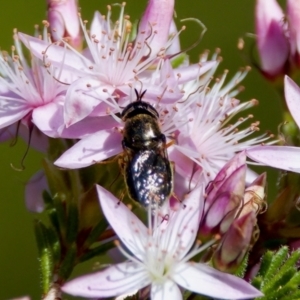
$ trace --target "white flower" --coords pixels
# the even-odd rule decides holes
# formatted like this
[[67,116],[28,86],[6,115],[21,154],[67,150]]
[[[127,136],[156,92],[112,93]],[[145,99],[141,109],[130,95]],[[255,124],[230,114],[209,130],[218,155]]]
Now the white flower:
[[151,299],[182,299],[181,289],[179,287],[216,298],[239,299],[247,299],[262,296],[260,292],[243,280],[232,275],[220,272],[202,263],[189,262],[190,258],[207,247],[206,245],[201,247],[197,245],[193,248],[203,208],[203,187],[195,188],[187,197],[184,204],[178,211],[174,211],[157,226],[158,218],[149,224],[149,229],[122,203],[102,187],[97,186],[98,194],[103,212],[112,227],[122,242],[130,252],[130,254],[119,245],[121,251],[129,260],[109,267],[103,271],[77,278],[65,284],[62,289],[65,293],[86,297],[110,297],[122,295],[151,285]]

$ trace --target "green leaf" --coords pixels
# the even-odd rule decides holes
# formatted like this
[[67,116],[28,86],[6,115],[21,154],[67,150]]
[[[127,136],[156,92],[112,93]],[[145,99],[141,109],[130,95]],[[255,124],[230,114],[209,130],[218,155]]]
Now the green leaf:
[[108,225],[108,223],[106,219],[104,217],[92,230],[87,239],[85,243],[86,246],[88,247],[98,240],[99,236],[104,232]]
[[262,259],[262,260],[259,272],[257,273],[263,277],[265,276],[269,268],[272,261],[273,253],[272,251],[267,251],[264,255]]
[[239,266],[237,270],[235,271],[234,275],[239,276],[237,277],[243,278],[245,274],[247,268],[248,262],[249,253],[247,253],[244,258],[242,262]]
[[47,190],[43,191],[43,197],[45,205],[45,211],[47,214],[49,218],[52,225],[59,234],[60,231],[60,227],[59,220],[57,215],[57,211],[54,205],[54,202],[50,194],[49,194]]
[[65,256],[59,268],[58,272],[59,278],[63,280],[64,281],[66,281],[70,275],[73,269],[76,264],[76,260],[77,248],[75,244],[74,244],[69,248],[68,248]]
[[67,220],[66,242],[70,244],[71,244],[76,241],[79,225],[79,216],[77,204],[75,201],[72,201],[69,205],[68,209]]
[[264,296],[257,299],[264,300],[283,300],[300,299],[299,296],[300,272],[297,267],[297,263],[300,257],[300,253],[298,250],[293,252],[289,255],[288,247],[284,246],[276,252],[269,251],[263,256],[261,266],[257,276],[253,279],[252,284],[263,292]]
[[66,231],[66,226],[67,220],[66,211],[65,206],[66,208],[66,195],[61,193],[56,193],[53,198],[54,208],[55,206],[55,211],[59,225],[59,229],[58,234],[62,236],[64,236]]
[[49,242],[50,239],[48,230],[46,226],[40,221],[36,220],[34,224],[34,230],[38,248],[38,257],[40,265],[41,280],[41,284],[43,292],[43,293],[47,293],[50,287],[52,281],[53,263],[53,259],[51,246]]
[[109,242],[104,244],[88,250],[88,252],[87,252],[80,257],[79,261],[82,262],[83,262],[92,258],[99,255],[104,254],[109,250],[115,247],[115,246],[114,242]]
[[281,298],[281,300],[299,300],[300,298],[300,290],[297,291],[292,293],[284,296],[284,297]]
[[276,254],[273,254],[273,256],[271,262],[267,271],[264,277],[264,282],[262,286],[263,287],[265,286],[267,282],[271,280],[278,271],[278,270],[285,260],[288,253],[288,248],[286,247],[282,247],[282,248],[278,250]]
[[48,228],[48,235],[49,243],[51,247],[52,252],[53,260],[54,265],[58,264],[60,260],[61,254],[61,247],[59,238],[56,231],[54,229],[50,228]]

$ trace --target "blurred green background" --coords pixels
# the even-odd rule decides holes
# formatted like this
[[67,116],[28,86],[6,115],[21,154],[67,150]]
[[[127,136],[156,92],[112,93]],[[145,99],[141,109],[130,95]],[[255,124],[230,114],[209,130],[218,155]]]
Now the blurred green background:
[[[32,227],[34,216],[26,211],[23,194],[26,181],[40,168],[42,155],[34,150],[30,151],[25,163],[27,168],[22,172],[14,171],[10,166],[10,162],[19,167],[21,158],[25,150],[25,143],[20,139],[18,144],[11,148],[8,142],[0,145],[0,190],[1,194],[0,211],[0,299],[8,299],[28,294],[33,299],[40,299],[40,290],[37,257]],[[199,54],[205,49],[213,51],[217,47],[222,48],[222,55],[224,59],[219,69],[219,75],[225,69],[230,69],[229,76],[233,76],[240,67],[246,65],[237,48],[237,39],[247,33],[254,33],[254,0],[178,0],[176,4],[177,20],[192,17],[199,19],[209,28],[202,41],[196,48],[189,52],[192,61],[196,62]],[[33,24],[41,24],[42,20],[46,18],[46,0],[14,0],[14,1],[0,1],[0,46],[2,50],[9,50],[12,43],[12,31],[14,27],[20,31],[29,34],[34,33]],[[257,119],[261,121],[261,133],[268,129],[277,134],[277,125],[281,122],[280,99],[272,87],[256,70],[252,70],[243,83],[247,89],[237,97],[243,101],[255,98],[260,101],[260,105],[251,111]],[[106,14],[106,5],[114,3],[107,0],[81,0],[81,4],[83,19],[91,20],[94,11],[98,9],[101,13]],[[189,45],[199,37],[199,27],[192,23],[186,23],[188,29],[181,35],[183,49]],[[126,12],[131,15],[132,20],[139,18],[146,5],[146,0],[128,0]],[[268,192],[271,199],[275,192],[275,172],[268,171],[269,181]],[[114,16],[118,16],[117,9]],[[249,112],[244,112],[246,116]]]

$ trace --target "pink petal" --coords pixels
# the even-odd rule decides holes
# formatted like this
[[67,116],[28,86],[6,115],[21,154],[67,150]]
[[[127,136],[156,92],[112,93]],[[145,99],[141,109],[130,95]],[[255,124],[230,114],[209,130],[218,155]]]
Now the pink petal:
[[12,99],[7,101],[11,101],[8,105],[3,101],[5,100],[0,100],[2,102],[1,105],[2,105],[0,113],[0,128],[3,128],[12,124],[20,120],[28,114],[32,109],[24,105],[19,105],[21,104],[16,101],[16,106],[12,103]]
[[182,294],[177,284],[170,280],[168,280],[161,284],[157,283],[152,283],[151,290],[151,300],[164,300],[168,299],[177,300],[182,300]]
[[52,39],[53,37],[55,41],[60,40],[67,36],[70,42],[75,48],[80,46],[81,42],[81,36],[77,4],[77,0],[73,0],[59,1],[48,0],[48,21],[50,22]]
[[172,279],[182,287],[200,294],[215,298],[226,299],[248,299],[263,296],[263,294],[251,285],[242,279],[229,274],[218,271],[204,264],[190,262],[192,263],[185,263],[179,264],[177,268],[173,271]]
[[300,129],[300,89],[298,85],[289,77],[286,75],[284,79],[284,85],[285,97],[287,105],[291,114]]
[[104,116],[100,117],[88,117],[67,128],[64,127],[60,134],[60,137],[69,138],[81,139],[86,137],[92,134],[94,134],[102,130],[107,130],[105,129],[111,130],[119,125],[119,123],[110,116]]
[[[173,38],[171,46],[167,49],[166,54],[169,55],[175,54],[179,52],[181,48],[180,49],[180,44],[179,35],[176,35],[175,38]],[[169,36],[172,35],[177,34],[178,32],[176,25],[176,24],[173,19],[172,19],[169,30]]]
[[138,42],[140,41],[144,41],[146,37],[150,35],[151,33],[155,35],[151,39],[150,37],[149,46],[151,49],[152,53],[158,53],[161,48],[165,47],[169,34],[169,30],[173,16],[174,12],[174,0],[149,0],[146,10],[140,22],[138,30],[138,34],[136,38]]
[[247,168],[246,175],[246,186],[247,186],[253,182],[258,176],[258,174],[249,168]]
[[[3,142],[7,140],[15,138],[17,133],[18,133],[27,144],[29,140],[29,130],[27,126],[21,123],[17,132],[17,123],[14,123],[14,124],[0,130],[0,142]],[[30,147],[31,147],[41,152],[46,153],[47,150],[49,145],[48,142],[48,137],[41,132],[35,125],[32,130],[30,143]]]
[[51,137],[55,138],[60,136],[59,131],[60,133],[61,127],[64,127],[63,112],[63,107],[60,103],[50,102],[49,104],[42,106],[38,107],[34,110],[32,115],[33,123],[45,134]]
[[0,142],[6,142],[6,141],[11,139],[15,137],[17,124],[16,122],[15,124],[13,124],[4,128],[0,129]]
[[211,69],[217,66],[218,62],[216,61],[209,61],[205,62],[202,62],[197,64],[193,64],[188,66],[180,67],[176,69],[175,68],[176,74],[180,74],[179,78],[178,83],[181,84],[188,82],[188,81],[197,79],[199,77],[204,74]]
[[282,10],[276,1],[277,0],[257,0],[256,9],[256,26],[257,42],[263,71],[264,71],[270,75],[276,75],[281,72],[286,61],[288,57],[289,51],[289,47],[287,39],[284,32],[284,15]]
[[25,189],[25,201],[26,207],[28,211],[33,212],[39,213],[43,211],[44,209],[44,201],[42,195],[43,191],[49,189],[45,175],[43,171],[38,171],[37,173],[33,175],[27,183]]
[[97,117],[87,117],[83,120],[78,122],[71,126],[67,128],[64,123],[63,116],[63,105],[56,103],[50,103],[46,105],[35,109],[32,116],[34,124],[46,135],[55,138],[60,137],[64,138],[81,139],[87,136],[95,133],[105,129],[111,129],[120,125],[111,116]]
[[104,17],[97,11],[94,14],[93,21],[92,19],[90,30],[90,36],[94,36],[99,39],[102,35],[102,31],[106,32],[110,31],[108,29],[107,23]]
[[298,0],[288,0],[287,3],[287,18],[289,26],[289,35],[292,55],[298,54],[299,56],[300,50],[300,34],[299,30],[300,26],[300,1]]
[[[152,81],[151,74],[148,72],[144,73],[144,82],[141,76],[141,81],[146,84],[143,84],[143,89],[147,90],[147,92],[143,98],[145,100],[151,102],[155,104],[159,101],[164,104],[171,104],[182,98],[183,94],[180,90],[178,86],[178,79],[176,75],[177,71],[175,73],[169,60],[165,60],[160,70],[159,69],[159,74],[154,73],[153,77],[155,76]],[[123,92],[123,93],[129,95],[129,93],[132,89],[126,85],[117,88]]]
[[[195,188],[191,193],[187,195],[184,201],[177,211],[170,214],[169,219],[168,227],[161,229],[165,231],[163,234],[170,237],[166,242],[168,244],[164,246],[171,252],[178,247],[178,236],[180,236],[180,249],[179,260],[185,256],[192,246],[195,240],[196,235],[198,230],[200,219],[202,215],[204,199],[203,200],[204,191],[203,186],[198,186],[200,187]],[[178,234],[174,234],[175,231]],[[162,238],[162,242],[164,241]]]
[[216,195],[219,191],[219,189],[223,184],[232,174],[246,163],[246,156],[244,151],[240,152],[240,153],[235,155],[230,161],[225,164],[216,176],[211,186],[208,186],[207,191],[209,193],[208,200],[206,200],[207,203],[211,203]]
[[122,138],[121,134],[113,130],[102,130],[83,139],[78,142],[55,161],[55,165],[64,168],[68,168],[72,169],[81,168],[100,162],[106,159],[118,154],[122,152],[121,140]]
[[151,283],[144,269],[135,263],[129,262],[125,262],[114,265],[100,272],[79,277],[68,282],[62,287],[62,291],[71,295],[92,298],[92,297],[101,298],[112,297],[132,292],[134,290],[142,288]]
[[35,56],[42,60],[43,60],[46,53],[46,62],[52,61],[50,62],[59,67],[63,65],[64,69],[77,73],[81,72],[87,75],[93,73],[89,67],[91,67],[91,62],[87,59],[83,57],[64,47],[58,46],[54,44],[49,44],[44,41],[39,39],[22,33],[18,33],[19,38],[24,44],[32,53]]
[[300,147],[284,146],[255,146],[247,149],[246,152],[247,156],[253,160],[261,164],[268,166],[293,172],[300,173]]
[[130,209],[126,206],[118,199],[113,196],[110,192],[98,185],[97,186],[98,197],[104,214],[107,220],[110,224],[116,234],[130,251],[132,252],[134,256],[142,260],[144,259],[144,255],[145,249],[147,243],[148,231],[147,227],[138,219],[136,215],[132,213]]
[[[107,101],[109,97],[108,95],[113,93],[113,88],[106,86],[101,86],[99,79],[88,77],[78,79],[78,80],[72,83],[68,90],[66,95],[64,116],[67,127],[83,119],[92,113],[95,108],[103,101]],[[103,116],[106,112],[105,109],[111,109],[111,106],[108,104],[103,107]]]
[[169,159],[174,165],[175,172],[174,176],[175,178],[174,191],[177,197],[180,199],[186,194],[187,194],[190,189],[191,182],[193,173],[194,171],[194,162],[189,158],[185,155],[180,152],[177,148],[173,147],[171,147],[171,149],[168,148]]

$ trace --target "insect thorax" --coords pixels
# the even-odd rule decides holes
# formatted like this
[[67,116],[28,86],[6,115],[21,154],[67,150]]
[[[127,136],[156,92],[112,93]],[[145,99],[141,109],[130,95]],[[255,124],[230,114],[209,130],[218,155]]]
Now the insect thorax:
[[[123,131],[123,146],[124,146],[133,150],[141,150],[161,148],[165,142],[165,136],[161,132],[158,122],[158,118],[153,114],[147,110],[136,109],[138,110],[133,110],[124,117],[125,121],[125,125]],[[155,112],[154,108],[152,108]]]

